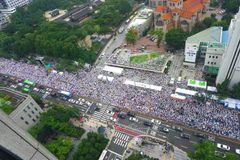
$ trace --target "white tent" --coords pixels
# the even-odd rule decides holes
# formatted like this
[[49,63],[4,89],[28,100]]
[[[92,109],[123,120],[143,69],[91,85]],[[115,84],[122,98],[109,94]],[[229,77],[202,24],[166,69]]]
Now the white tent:
[[108,66],[104,66],[103,70],[109,72],[111,72],[115,74],[120,75],[122,74],[123,68],[116,67]]
[[181,94],[193,96],[197,94],[197,91],[190,90],[179,88],[177,88],[175,92],[179,94]]
[[105,76],[101,74],[100,75],[99,74],[97,78],[100,80],[112,82],[114,78],[114,77]]
[[207,86],[207,91],[213,92],[217,92],[217,88],[212,86]]
[[181,95],[175,94],[171,94],[171,97],[175,99],[184,100],[186,99],[186,97]]
[[160,91],[162,90],[162,87],[160,86],[152,85],[139,82],[135,82],[130,80],[125,80],[124,84],[129,85],[130,85],[138,87],[150,89]]

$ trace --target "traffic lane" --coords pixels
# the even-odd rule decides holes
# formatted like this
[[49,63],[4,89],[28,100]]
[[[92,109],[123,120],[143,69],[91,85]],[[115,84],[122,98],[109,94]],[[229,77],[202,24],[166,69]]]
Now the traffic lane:
[[113,137],[110,144],[108,148],[108,150],[112,151],[120,155],[124,155],[123,154],[126,148],[123,147],[113,142],[116,141],[117,138],[115,137]]
[[129,127],[140,131],[143,132],[147,133],[147,132],[149,128],[150,127],[148,127],[144,125],[143,126],[143,121],[139,120],[138,122],[134,122],[129,120],[129,115],[126,119],[118,118],[118,123],[126,126],[130,126]]

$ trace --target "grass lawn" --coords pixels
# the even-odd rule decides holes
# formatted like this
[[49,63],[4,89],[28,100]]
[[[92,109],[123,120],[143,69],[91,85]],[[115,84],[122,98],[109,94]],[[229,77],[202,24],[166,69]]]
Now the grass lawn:
[[130,62],[133,64],[138,64],[148,61],[148,60],[156,58],[160,56],[160,54],[158,53],[149,53],[151,54],[147,54],[132,56],[130,58]]

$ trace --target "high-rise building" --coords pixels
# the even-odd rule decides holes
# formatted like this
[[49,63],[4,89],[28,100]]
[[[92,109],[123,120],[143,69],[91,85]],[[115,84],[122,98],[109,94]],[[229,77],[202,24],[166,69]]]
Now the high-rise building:
[[26,5],[30,3],[30,0],[2,0],[0,1],[4,7],[5,5],[6,7],[7,8],[15,8],[20,7]]
[[12,160],[57,160],[57,158],[51,153],[28,133],[21,128],[8,116],[1,110],[0,111],[0,159],[7,160],[7,159]]
[[239,82],[240,82],[240,35],[240,8],[239,11],[234,17],[234,19],[232,19],[229,28],[229,35],[228,40],[227,47],[223,55],[222,61],[220,67],[216,81],[216,84],[222,83],[224,80],[229,79],[230,81],[229,87],[231,88],[233,85]]

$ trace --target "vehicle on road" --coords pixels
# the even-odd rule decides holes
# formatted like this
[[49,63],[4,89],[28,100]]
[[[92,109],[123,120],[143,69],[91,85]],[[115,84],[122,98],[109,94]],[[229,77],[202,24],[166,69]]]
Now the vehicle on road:
[[110,119],[111,121],[116,122],[118,120],[116,118],[112,117],[110,117]]
[[186,139],[190,139],[191,135],[185,133],[181,133],[180,136],[182,138]]
[[238,149],[236,149],[235,152],[240,155],[240,148]]
[[127,117],[127,115],[122,113],[117,116],[122,119],[126,119]]
[[177,83],[180,84],[182,81],[182,77],[178,77]]
[[196,132],[194,132],[194,136],[201,138],[206,138],[206,136],[204,134]]
[[154,124],[160,125],[161,123],[161,121],[153,119],[150,121]]
[[117,108],[112,108],[112,111],[115,112],[119,112],[121,111]]
[[138,122],[138,119],[135,117],[131,117],[130,116],[129,121]]
[[174,85],[175,78],[171,78],[169,82],[169,85]]
[[33,87],[33,91],[38,92],[39,92],[39,89],[35,87],[34,89]]
[[127,115],[131,117],[135,117],[135,113],[134,113],[130,111],[126,113],[128,114]]
[[124,26],[121,26],[118,31],[119,34],[123,33],[124,29],[125,29]]
[[12,85],[9,87],[16,89],[18,87],[16,85]]
[[228,151],[230,150],[230,147],[226,145],[218,143],[217,144],[217,148]]
[[184,130],[180,127],[178,126],[174,126],[173,124],[172,129],[173,129],[177,131],[182,132]]
[[148,121],[144,121],[144,123],[142,123],[146,126],[152,127],[153,125],[153,123]]
[[168,133],[169,133],[169,129],[165,127],[163,127],[162,130],[163,132]]

